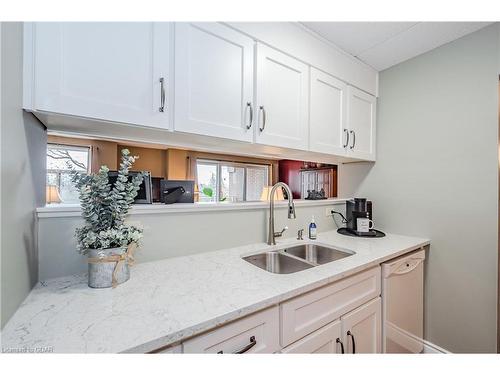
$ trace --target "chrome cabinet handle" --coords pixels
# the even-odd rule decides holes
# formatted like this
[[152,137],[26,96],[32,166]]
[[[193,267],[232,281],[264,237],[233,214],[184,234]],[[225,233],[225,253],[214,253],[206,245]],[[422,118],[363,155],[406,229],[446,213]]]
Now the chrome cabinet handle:
[[247,131],[248,130],[252,127],[253,121],[253,109],[251,103],[252,102],[247,102],[246,104],[249,111],[249,123],[246,127]]
[[[257,342],[255,336],[251,336],[250,339],[250,343],[241,349],[233,353],[234,354],[242,354],[246,352],[258,343]],[[217,353],[218,354],[223,354],[223,352],[222,350]]]
[[355,131],[350,130],[349,134],[350,132],[353,136],[353,141],[351,147],[350,145],[350,149],[353,149],[355,146],[356,140],[356,136]]
[[343,129],[344,131],[345,137],[346,135],[346,141],[344,145],[343,143],[343,147],[346,148],[348,146],[349,142],[349,134],[348,129]]
[[352,354],[355,354],[356,353],[355,346],[355,340],[354,335],[350,332],[352,331],[347,331],[347,336],[350,336],[352,341]]
[[259,127],[259,129],[262,133],[264,131],[266,123],[266,112],[264,108],[264,106],[260,106],[259,109],[262,113],[262,127]]
[[341,340],[339,339],[341,338],[337,338],[336,341],[336,343],[340,344],[341,348],[341,354],[345,354],[344,346]]
[[159,79],[160,83],[160,103],[159,112],[164,112],[165,106],[165,95],[164,78],[162,77]]

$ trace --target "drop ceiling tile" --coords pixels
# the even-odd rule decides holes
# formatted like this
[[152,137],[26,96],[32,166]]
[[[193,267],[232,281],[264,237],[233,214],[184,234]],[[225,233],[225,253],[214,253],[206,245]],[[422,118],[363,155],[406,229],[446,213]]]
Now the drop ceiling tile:
[[302,24],[350,54],[356,56],[361,53],[414,26],[417,22],[303,22]]
[[486,22],[422,22],[396,35],[382,43],[361,53],[356,57],[380,71],[431,50],[482,28],[490,24]]

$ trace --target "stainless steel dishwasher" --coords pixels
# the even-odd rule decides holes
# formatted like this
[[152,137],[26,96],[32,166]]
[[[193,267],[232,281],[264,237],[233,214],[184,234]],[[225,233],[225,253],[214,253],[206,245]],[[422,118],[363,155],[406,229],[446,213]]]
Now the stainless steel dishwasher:
[[383,264],[382,269],[383,323],[383,352],[388,353],[419,353],[423,351],[423,302],[424,282],[423,277],[425,254],[425,250],[421,250],[400,257]]

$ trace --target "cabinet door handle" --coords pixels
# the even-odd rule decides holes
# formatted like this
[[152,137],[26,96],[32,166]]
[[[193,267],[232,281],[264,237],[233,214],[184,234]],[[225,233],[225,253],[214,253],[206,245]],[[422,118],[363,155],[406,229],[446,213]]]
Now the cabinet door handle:
[[165,94],[164,79],[162,76],[159,80],[160,84],[160,103],[159,112],[164,112],[165,108]]
[[247,131],[248,130],[252,127],[253,121],[253,110],[251,102],[247,102],[246,104],[249,111],[249,123],[246,127]]
[[351,147],[350,145],[350,149],[353,149],[355,146],[356,140],[356,136],[355,131],[350,130],[350,132],[353,136],[353,141]]
[[[255,336],[251,336],[250,339],[250,343],[241,349],[233,353],[234,354],[242,354],[246,352],[258,343],[257,342]],[[222,350],[217,353],[218,354],[223,354],[223,352]]]
[[344,346],[341,340],[339,339],[341,338],[337,338],[336,341],[336,343],[340,344],[341,348],[341,354],[345,354]]
[[347,336],[350,336],[352,341],[352,354],[355,354],[356,353],[355,346],[355,340],[354,335],[350,332],[352,331],[347,331]]
[[343,144],[343,147],[346,148],[348,146],[349,142],[349,133],[348,129],[344,129],[344,132],[346,140],[345,144]]
[[259,109],[262,113],[262,127],[259,127],[259,129],[262,133],[264,131],[266,124],[266,112],[264,108],[264,106],[260,106]]

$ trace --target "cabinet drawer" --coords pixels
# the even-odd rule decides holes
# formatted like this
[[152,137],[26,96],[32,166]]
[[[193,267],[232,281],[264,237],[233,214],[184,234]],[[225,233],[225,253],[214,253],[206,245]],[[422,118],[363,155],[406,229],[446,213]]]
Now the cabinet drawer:
[[246,317],[184,342],[183,345],[183,353],[235,353],[245,348],[250,347],[245,353],[272,353],[279,350],[279,311],[277,306],[276,306]]
[[342,315],[356,308],[366,302],[380,295],[380,289],[381,278],[380,267],[376,267],[371,269],[310,292],[285,302],[280,305],[281,322],[281,342],[282,346],[286,346],[333,321]]
[[337,353],[341,353],[341,344],[336,341],[342,339],[341,321],[338,320],[310,334],[302,339],[283,349],[281,353],[304,354],[308,354],[312,353],[316,354]]

